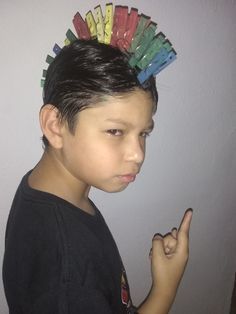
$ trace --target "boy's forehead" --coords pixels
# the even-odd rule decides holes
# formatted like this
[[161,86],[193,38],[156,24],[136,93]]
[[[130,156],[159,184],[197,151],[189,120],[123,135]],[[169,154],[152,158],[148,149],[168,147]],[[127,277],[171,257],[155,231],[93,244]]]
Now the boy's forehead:
[[[153,118],[153,110],[154,106],[152,97],[147,92],[140,90],[131,92],[125,93],[113,96],[106,96],[100,101],[93,104],[87,108],[89,110],[84,110],[84,115],[87,115],[96,120],[104,122],[112,122],[117,123],[130,124],[140,122],[151,127],[153,123],[152,116]],[[83,116],[83,111],[81,113]]]
[[145,99],[148,101],[152,101],[152,99],[151,95],[149,91],[145,91],[139,88],[134,88],[136,89],[127,92],[119,93],[112,95],[105,95],[104,98],[105,101],[109,100],[128,101],[128,100],[137,98],[142,97],[140,98]]
[[[152,97],[150,93],[151,92],[147,92],[140,89],[136,89],[133,91],[112,95],[105,95],[98,99],[100,100],[88,107],[94,108],[99,107],[104,107],[107,112],[115,110],[118,111],[127,109],[128,110],[132,108],[132,105],[134,105],[134,109],[140,107],[144,109],[142,110],[150,110],[150,107],[154,109],[155,105]],[[114,106],[117,105],[119,106]]]

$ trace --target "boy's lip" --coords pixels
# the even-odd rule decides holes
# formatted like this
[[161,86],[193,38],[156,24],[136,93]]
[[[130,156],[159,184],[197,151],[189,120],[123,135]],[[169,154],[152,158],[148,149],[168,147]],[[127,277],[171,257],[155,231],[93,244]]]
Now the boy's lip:
[[137,174],[134,174],[130,173],[132,174],[128,174],[120,175],[119,178],[120,178],[122,182],[127,183],[135,181],[136,175]]

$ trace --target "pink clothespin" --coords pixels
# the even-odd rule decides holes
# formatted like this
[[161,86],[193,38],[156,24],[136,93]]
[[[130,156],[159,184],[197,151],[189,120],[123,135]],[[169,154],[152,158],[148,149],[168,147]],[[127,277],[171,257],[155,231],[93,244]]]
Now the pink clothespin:
[[113,21],[113,27],[112,32],[111,45],[119,48],[122,49],[124,38],[124,37],[126,30],[126,26],[128,19],[128,7],[120,6],[116,6],[115,9]]
[[87,23],[84,21],[79,12],[77,12],[74,17],[73,19],[73,23],[78,36],[78,38],[82,39],[86,39],[87,40],[91,38],[89,29],[88,28]]
[[139,18],[138,11],[137,9],[131,8],[130,14],[129,14],[127,23],[126,30],[124,37],[124,43],[123,48],[126,50],[128,50],[129,46],[130,46],[131,42],[136,30],[137,26],[139,22]]

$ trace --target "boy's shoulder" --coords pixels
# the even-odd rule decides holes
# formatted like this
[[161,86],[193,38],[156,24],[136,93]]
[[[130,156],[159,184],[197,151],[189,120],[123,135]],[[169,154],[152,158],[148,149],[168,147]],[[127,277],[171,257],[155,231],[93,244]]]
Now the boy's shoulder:
[[11,208],[8,220],[8,225],[10,224],[19,225],[19,227],[26,226],[27,229],[30,226],[35,229],[51,228],[67,228],[67,229],[79,227],[79,230],[86,233],[86,229],[100,229],[106,227],[105,221],[101,213],[93,202],[89,200],[94,209],[95,213],[93,216],[64,199],[53,194],[35,189],[30,187],[28,180],[31,171],[30,171],[24,175],[19,185],[14,197]]

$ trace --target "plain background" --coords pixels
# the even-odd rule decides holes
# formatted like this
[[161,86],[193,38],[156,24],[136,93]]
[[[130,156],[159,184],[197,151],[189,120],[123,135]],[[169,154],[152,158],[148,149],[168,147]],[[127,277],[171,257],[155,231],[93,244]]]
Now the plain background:
[[[171,313],[180,314],[228,314],[236,265],[236,136],[236,109],[235,105],[236,93],[236,0],[170,0],[130,1],[112,2],[135,7],[153,19],[172,42],[178,54],[178,59],[157,77],[157,82],[160,100],[157,114],[155,118],[156,128],[148,142],[146,162],[136,182],[120,194],[106,194],[100,191],[94,191],[91,196],[106,218],[119,247],[128,275],[134,302],[139,303],[146,295],[150,286],[150,267],[148,257],[152,235],[157,232],[165,233],[173,227],[178,225],[186,208],[191,207],[195,210],[191,232],[191,254],[188,266]],[[54,43],[62,44],[68,27],[73,28],[72,19],[77,10],[84,16],[87,11],[101,3],[103,10],[106,1],[50,0],[0,0],[0,86],[1,94],[0,117],[0,139],[1,143],[0,166],[1,179],[0,200],[0,263],[3,257],[5,227],[11,202],[18,184],[23,174],[35,165],[42,153],[38,120],[38,112],[42,103],[40,81],[47,53],[51,53]],[[0,283],[0,314],[8,313],[2,285]]]

